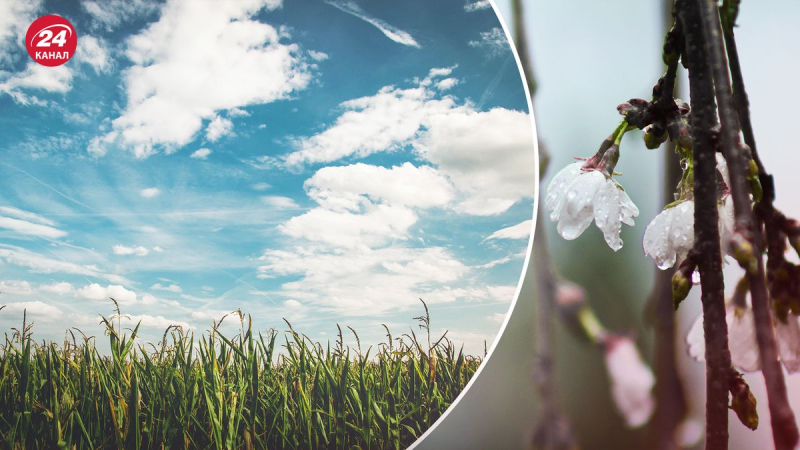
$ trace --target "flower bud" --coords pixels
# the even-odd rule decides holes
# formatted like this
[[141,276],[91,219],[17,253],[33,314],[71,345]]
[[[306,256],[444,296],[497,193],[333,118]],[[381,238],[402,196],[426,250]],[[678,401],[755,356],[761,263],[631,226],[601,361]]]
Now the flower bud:
[[757,262],[753,245],[738,231],[731,234],[728,244],[731,256],[733,256],[743,269],[752,274],[756,274],[758,270]]
[[644,128],[644,132],[643,136],[645,144],[648,149],[656,149],[662,145],[668,138],[667,132],[660,127],[651,124]]
[[681,115],[673,118],[667,125],[667,129],[670,139],[676,142],[679,146],[688,150],[693,150],[691,131],[687,116]]
[[627,123],[634,127],[641,128],[645,127],[648,123],[652,122],[649,110],[651,103],[644,99],[636,98],[621,104],[617,107],[618,112],[625,117]]
[[756,430],[758,426],[759,422],[758,412],[756,406],[758,402],[740,373],[732,370],[731,379],[729,383],[729,388],[731,395],[731,403],[730,408],[735,411],[742,424],[752,430]]
[[688,295],[692,287],[691,280],[684,275],[681,270],[677,270],[672,277],[672,290],[674,306],[675,310],[677,310],[680,304]]

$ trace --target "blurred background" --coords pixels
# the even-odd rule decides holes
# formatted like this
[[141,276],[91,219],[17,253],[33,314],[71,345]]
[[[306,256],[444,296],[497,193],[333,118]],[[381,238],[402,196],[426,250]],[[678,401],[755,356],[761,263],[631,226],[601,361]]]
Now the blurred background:
[[[652,86],[662,73],[661,48],[664,31],[663,5],[661,1],[619,0],[607,3],[588,0],[549,1],[527,0],[523,2],[534,71],[539,87],[534,103],[537,131],[553,157],[542,186],[575,156],[589,157],[620,121],[615,106],[633,97],[650,98]],[[643,317],[655,270],[652,260],[644,256],[641,243],[645,227],[662,208],[662,160],[664,149],[646,150],[639,132],[630,132],[622,142],[618,179],[641,211],[635,227],[623,227],[624,249],[614,254],[594,225],[575,241],[565,241],[556,234],[554,224],[547,220],[547,237],[555,263],[562,276],[587,288],[590,303],[607,328],[635,331],[641,354],[652,362],[652,331]],[[759,152],[768,170],[776,177],[776,206],[791,217],[800,218],[799,179],[800,153],[794,135],[800,115],[794,105],[800,104],[800,92],[795,86],[800,67],[800,28],[800,3],[790,0],[742,1],[737,39]],[[453,410],[419,444],[417,449],[484,448],[508,449],[529,448],[532,430],[537,420],[537,401],[532,383],[535,307],[535,286],[531,261],[519,298],[505,330],[483,371]],[[645,449],[646,428],[628,430],[612,404],[601,351],[576,340],[558,323],[555,352],[559,401],[571,421],[583,449]],[[694,289],[678,311],[678,365],[687,391],[691,415],[702,422],[705,396],[704,365],[686,356],[685,334],[700,312],[699,289]],[[758,372],[744,376],[757,398],[761,422],[757,431],[748,430],[730,413],[730,449],[773,448],[763,376]],[[800,374],[786,377],[794,411],[800,414]],[[742,272],[730,264],[726,269],[726,290],[729,294]],[[496,8],[510,28],[512,21],[510,1],[499,0]],[[685,72],[681,68],[680,97],[689,100]]]

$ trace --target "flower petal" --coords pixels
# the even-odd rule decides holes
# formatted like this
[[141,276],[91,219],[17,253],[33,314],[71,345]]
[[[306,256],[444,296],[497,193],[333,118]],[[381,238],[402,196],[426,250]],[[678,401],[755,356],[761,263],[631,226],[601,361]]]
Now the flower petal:
[[730,304],[726,306],[726,321],[728,326],[729,338],[729,345],[731,356],[731,361],[734,366],[745,372],[752,372],[760,370],[761,366],[760,361],[760,354],[756,338],[755,326],[752,308],[747,308],[737,314],[737,309],[734,305]]
[[613,181],[607,179],[595,196],[594,209],[595,222],[598,228],[603,232],[606,243],[615,251],[621,249],[623,243],[620,238],[621,224],[621,206],[618,192],[621,192]]
[[602,173],[595,171],[581,173],[567,186],[565,194],[560,204],[560,208],[557,212],[559,221],[557,229],[559,233],[564,239],[571,240],[575,239],[581,235],[591,223],[594,211],[594,196],[605,181],[605,177]]
[[651,416],[654,409],[654,402],[652,394],[652,389],[655,383],[655,379],[651,370],[643,361],[632,340],[627,337],[612,337],[606,343],[606,349],[605,360],[612,386],[612,396],[618,409],[623,415],[629,427],[638,427],[646,423]]
[[694,222],[693,213],[694,205],[693,201],[687,200],[671,208],[666,209],[657,215],[646,228],[643,241],[644,254],[653,258],[659,268],[663,270],[673,266],[677,260],[685,258],[694,243],[694,232],[693,228]]
[[[547,192],[545,199],[545,208],[551,212],[555,212],[559,210],[558,206],[566,194],[566,187],[577,177],[581,174],[581,168],[584,162],[577,162],[567,166],[557,173],[548,185]],[[554,220],[559,219],[550,217]]]
[[778,345],[779,353],[784,365],[789,373],[800,372],[800,324],[797,317],[790,314],[787,323],[777,320],[776,329],[776,334]]

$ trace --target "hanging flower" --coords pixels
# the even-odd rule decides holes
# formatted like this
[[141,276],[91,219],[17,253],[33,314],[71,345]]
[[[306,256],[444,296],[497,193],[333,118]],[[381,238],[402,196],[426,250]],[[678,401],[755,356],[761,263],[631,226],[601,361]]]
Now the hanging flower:
[[651,370],[643,361],[632,339],[625,336],[609,336],[605,341],[605,363],[611,382],[612,397],[618,409],[622,414],[628,426],[634,428],[645,424],[652,415],[654,408],[654,400],[652,394],[652,389],[655,383],[655,379]]
[[603,232],[606,243],[616,252],[624,245],[619,236],[622,223],[630,226],[634,225],[633,218],[638,216],[639,211],[622,188],[608,175],[601,170],[586,167],[588,163],[576,162],[562,169],[549,184],[545,201],[545,207],[550,213],[551,220],[558,222],[557,231],[564,239],[573,240],[580,236],[594,220],[598,228]]
[[[684,260],[694,244],[694,204],[690,187],[681,186],[683,199],[670,205],[655,217],[646,228],[643,241],[644,254],[652,258],[660,269],[665,270]],[[724,256],[730,249],[729,242],[734,230],[734,218],[733,201],[728,188],[729,184],[728,168],[724,158],[717,153],[717,167],[722,183],[720,190],[722,194],[718,206],[721,252]]]
[[[748,306],[744,308],[738,307],[730,302],[726,307],[726,320],[728,328],[728,338],[732,365],[744,372],[753,372],[761,369],[760,355],[756,337],[756,332],[752,308]],[[777,319],[775,326],[776,338],[780,357],[789,373],[800,372],[800,323],[797,316],[789,315],[786,322]],[[688,354],[698,361],[705,361],[705,344],[702,315],[695,320],[687,336]]]

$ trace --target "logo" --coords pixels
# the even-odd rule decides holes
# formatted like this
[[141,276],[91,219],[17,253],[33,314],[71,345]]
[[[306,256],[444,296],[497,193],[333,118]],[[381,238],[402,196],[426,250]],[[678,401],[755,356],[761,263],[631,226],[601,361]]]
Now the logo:
[[33,22],[27,30],[25,43],[27,51],[33,60],[42,65],[52,67],[62,65],[74,56],[77,45],[77,35],[71,23],[61,16],[55,15],[48,15],[39,18]]

